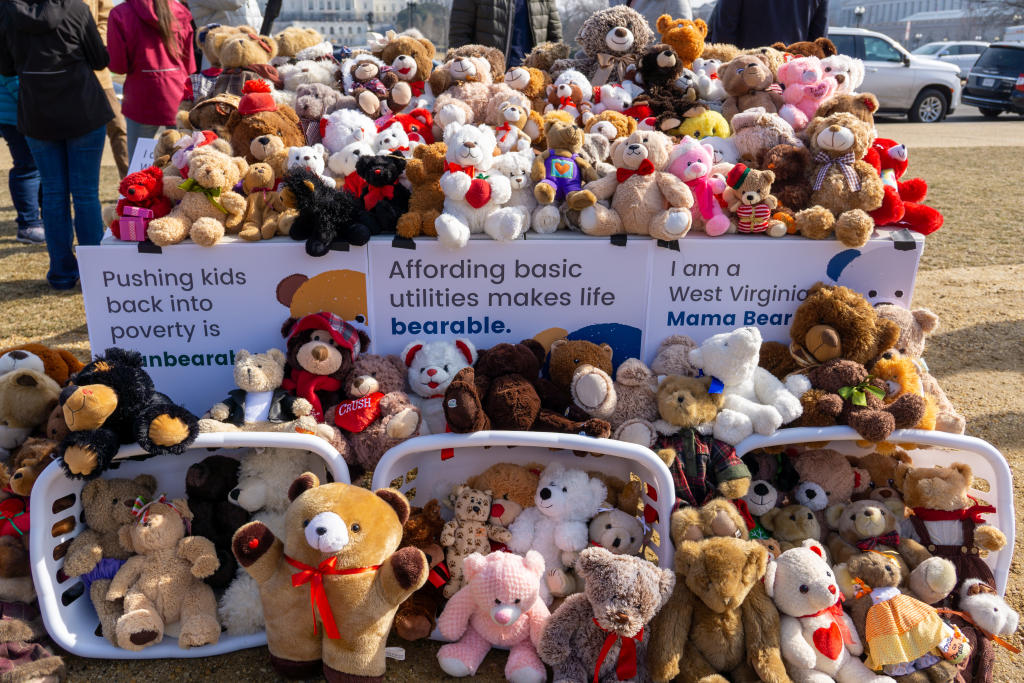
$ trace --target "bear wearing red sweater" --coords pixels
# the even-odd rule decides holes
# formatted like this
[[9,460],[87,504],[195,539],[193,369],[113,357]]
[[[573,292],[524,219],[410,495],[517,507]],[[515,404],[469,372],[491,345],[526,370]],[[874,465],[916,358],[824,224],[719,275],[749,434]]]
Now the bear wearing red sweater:
[[152,219],[166,216],[171,210],[173,205],[170,199],[163,195],[163,174],[161,169],[155,166],[151,166],[140,171],[129,174],[122,180],[119,186],[120,197],[117,203],[115,211],[116,216],[110,226],[111,231],[114,236],[121,240],[119,221],[125,207],[136,207],[150,209],[153,213]]

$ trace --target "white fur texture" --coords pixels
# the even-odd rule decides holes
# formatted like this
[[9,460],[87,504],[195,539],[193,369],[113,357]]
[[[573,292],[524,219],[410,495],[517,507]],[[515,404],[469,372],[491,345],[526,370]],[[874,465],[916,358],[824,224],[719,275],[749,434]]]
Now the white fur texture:
[[327,121],[323,138],[323,144],[328,151],[333,154],[339,151],[351,142],[360,141],[369,145],[373,144],[377,133],[375,123],[364,114],[353,109],[341,109],[329,114],[325,117]]
[[[863,83],[865,75],[865,68],[862,60],[844,55],[838,54],[824,58],[821,62],[825,74],[835,77],[842,76],[842,82],[837,84],[836,95],[856,93]],[[837,82],[841,79],[837,78]]]
[[[410,400],[420,409],[422,418],[420,428],[421,434],[446,433],[446,421],[443,409],[443,395],[454,376],[461,370],[472,365],[477,359],[476,347],[467,339],[460,338],[449,341],[438,341],[427,343],[420,341],[413,341],[404,349],[401,356],[408,367],[407,380],[411,393]],[[457,342],[469,353],[468,357],[456,344]]]
[[390,126],[380,131],[377,135],[374,146],[376,153],[381,154],[395,153],[400,154],[407,158],[412,158],[412,151],[416,144],[411,142],[409,137],[401,123],[395,122]]
[[324,173],[327,166],[327,152],[323,145],[318,143],[312,146],[300,147],[289,147],[286,166],[289,171],[303,169],[317,175],[328,187],[335,188],[335,180]]
[[363,142],[354,140],[329,156],[327,163],[332,174],[344,181],[345,177],[356,171],[356,163],[361,156],[371,156],[375,154],[375,149]]
[[493,171],[507,179],[510,185],[511,193],[507,206],[516,210],[521,220],[520,236],[530,228],[533,213],[537,206],[537,201],[533,193],[535,184],[531,179],[531,168],[534,156],[532,151],[503,153],[494,160]]

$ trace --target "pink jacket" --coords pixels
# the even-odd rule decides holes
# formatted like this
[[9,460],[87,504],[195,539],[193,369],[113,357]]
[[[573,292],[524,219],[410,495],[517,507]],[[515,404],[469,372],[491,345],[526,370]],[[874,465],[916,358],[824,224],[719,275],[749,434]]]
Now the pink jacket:
[[126,74],[122,111],[125,116],[139,123],[153,125],[173,125],[189,76],[196,68],[193,47],[193,35],[190,11],[179,0],[166,0],[176,21],[175,31],[178,47],[178,56],[169,54],[162,41],[152,0],[127,0],[110,11],[107,38],[111,72]]

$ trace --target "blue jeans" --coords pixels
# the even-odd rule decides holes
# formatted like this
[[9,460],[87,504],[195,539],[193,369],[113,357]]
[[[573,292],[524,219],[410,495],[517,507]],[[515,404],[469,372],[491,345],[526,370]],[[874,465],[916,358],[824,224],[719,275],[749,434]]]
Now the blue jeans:
[[[104,230],[98,193],[100,166],[106,138],[106,125],[79,137],[55,141],[26,138],[43,180],[42,212],[50,263],[47,279],[53,288],[68,289],[74,286],[79,276],[77,261],[73,251],[75,235],[79,245],[96,245],[100,243]],[[71,207],[74,203],[74,218],[72,223]]]
[[127,148],[129,159],[129,164],[134,154],[135,148],[137,141],[141,138],[153,138],[161,127],[160,125],[143,124],[132,120],[132,119],[125,117],[127,136]]
[[8,175],[10,195],[17,214],[16,221],[18,230],[41,226],[42,222],[39,209],[40,195],[40,175],[25,137],[17,129],[14,124],[0,124],[0,133],[6,141],[9,148],[13,163]]

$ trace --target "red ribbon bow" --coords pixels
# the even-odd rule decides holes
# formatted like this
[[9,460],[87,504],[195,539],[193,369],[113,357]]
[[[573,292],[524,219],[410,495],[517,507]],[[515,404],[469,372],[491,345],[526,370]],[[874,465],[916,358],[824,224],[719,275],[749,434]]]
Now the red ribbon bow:
[[855,543],[856,547],[863,551],[871,550],[880,545],[895,547],[899,545],[900,539],[900,534],[895,530],[885,534],[860,540]]
[[614,632],[607,631],[593,618],[594,624],[602,631],[608,633],[598,657],[594,672],[593,682],[598,683],[601,666],[616,641],[621,639],[621,645],[616,667],[616,675],[618,680],[627,680],[637,677],[637,643],[643,639],[644,627],[635,635],[631,637],[621,636]]
[[379,201],[385,198],[390,199],[394,199],[395,186],[391,185],[380,187],[370,185],[364,198],[364,205],[366,210],[370,210],[374,208]]
[[367,182],[357,174],[354,170],[351,174],[346,175],[343,189],[358,198],[362,193],[363,189],[367,186]]
[[983,514],[995,513],[996,509],[992,505],[983,504],[973,497],[968,497],[976,503],[972,507],[949,511],[926,508],[913,508],[913,513],[923,521],[960,521],[966,519],[970,520],[977,524],[985,523],[982,517]]
[[286,555],[284,557],[286,562],[300,571],[292,576],[292,587],[298,587],[309,582],[314,631],[315,636],[317,631],[316,622],[316,614],[318,610],[327,636],[332,639],[340,639],[340,634],[334,619],[323,583],[323,576],[328,575],[333,576],[358,574],[377,570],[382,565],[345,569],[335,569],[337,557],[333,556],[323,561],[315,568],[304,564]]
[[833,605],[829,607],[812,614],[805,615],[798,618],[810,618],[827,614],[839,629],[845,644],[850,645],[854,642],[849,629],[844,620],[844,613],[842,605],[844,599],[842,593],[840,592],[836,601]]
[[421,80],[419,81],[412,81],[408,83],[412,92],[413,96],[419,96],[423,95],[425,87],[425,82]]
[[559,97],[559,103],[560,107],[574,107],[576,106],[573,101],[571,96]]
[[323,406],[316,392],[321,390],[326,391],[337,391],[341,386],[341,381],[327,375],[318,375],[305,370],[294,371],[292,376],[283,380],[281,387],[310,402],[313,408],[312,415],[318,423],[324,420]]
[[465,173],[472,178],[475,174],[475,166],[463,166],[453,162],[449,162],[447,165],[447,171],[452,173],[461,172]]
[[654,173],[655,168],[650,159],[645,159],[636,170],[632,169],[618,168],[616,172],[617,181],[621,183],[634,175],[640,175],[645,176]]
[[272,49],[268,42],[261,37],[253,33],[250,32],[246,34],[250,40],[254,40],[263,50],[269,54],[272,53]]

